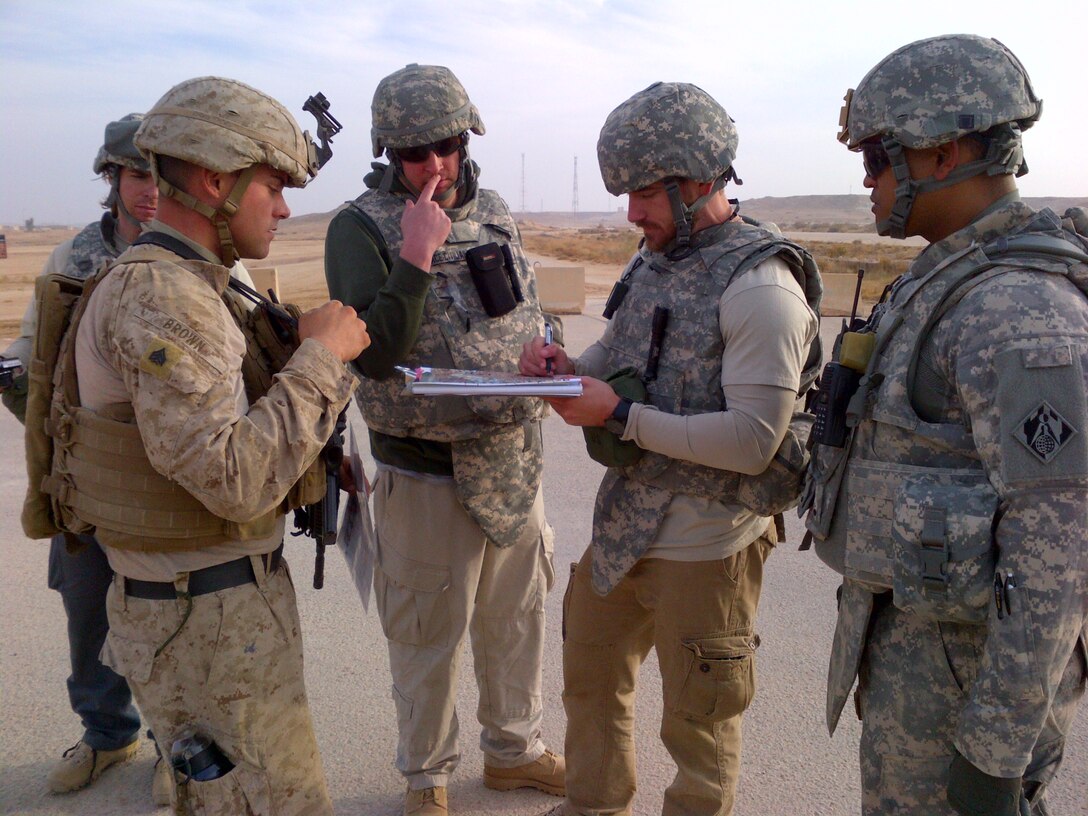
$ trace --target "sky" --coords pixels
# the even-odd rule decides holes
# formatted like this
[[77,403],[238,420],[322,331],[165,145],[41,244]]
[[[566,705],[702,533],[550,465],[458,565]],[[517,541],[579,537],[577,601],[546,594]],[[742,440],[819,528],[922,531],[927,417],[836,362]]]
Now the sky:
[[239,79],[281,100],[311,132],[315,121],[300,109],[308,95],[322,90],[344,129],[333,142],[334,157],[310,185],[287,196],[294,215],[328,211],[361,193],[370,162],[370,102],[378,80],[409,63],[448,65],[459,78],[483,116],[487,134],[471,139],[471,153],[482,169],[481,184],[498,190],[514,210],[572,211],[577,166],[577,210],[602,212],[626,205],[605,191],[596,162],[596,139],[609,111],[655,81],[692,82],[713,95],[735,120],[741,139],[735,166],[745,185],[729,192],[744,197],[863,193],[861,160],[835,140],[843,95],[878,61],[900,45],[929,36],[969,32],[998,38],[1020,57],[1045,105],[1041,121],[1024,136],[1030,173],[1019,181],[1023,195],[1088,197],[1088,162],[1083,145],[1088,129],[1088,87],[1084,79],[1088,3],[1070,0],[1039,5],[1005,0],[954,4],[929,0],[902,2],[663,0],[432,0],[387,2],[246,0],[0,0],[0,224],[82,224],[97,218],[106,187],[90,170],[107,121],[150,108],[173,84],[195,76],[216,75]]

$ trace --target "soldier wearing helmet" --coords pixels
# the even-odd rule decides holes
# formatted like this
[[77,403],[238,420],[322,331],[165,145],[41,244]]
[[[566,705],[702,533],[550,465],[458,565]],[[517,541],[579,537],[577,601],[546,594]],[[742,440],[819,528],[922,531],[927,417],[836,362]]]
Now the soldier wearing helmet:
[[526,375],[546,375],[549,360],[558,373],[582,375],[583,397],[550,401],[568,424],[584,426],[591,456],[609,466],[596,497],[591,542],[575,570],[564,609],[564,702],[566,710],[567,801],[552,814],[630,813],[636,787],[634,748],[630,736],[637,671],[652,646],[661,665],[663,699],[662,739],[678,770],[666,793],[663,813],[731,814],[740,766],[741,720],[755,690],[755,620],[765,561],[779,537],[772,517],[796,501],[800,481],[774,460],[804,462],[804,420],[790,421],[819,364],[817,308],[822,287],[811,256],[772,229],[740,216],[737,203],[724,197],[725,182],[735,179],[736,129],[723,107],[699,87],[683,83],[657,83],[633,96],[610,113],[599,135],[598,158],[607,190],[628,196],[628,219],[642,230],[644,239],[609,299],[604,336],[576,360],[539,337],[524,346],[519,367]]
[[[333,302],[297,318],[297,342],[281,341],[267,309],[247,310],[229,279],[235,256],[264,258],[278,223],[289,215],[282,189],[305,184],[317,169],[308,139],[284,106],[253,88],[231,80],[205,76],[176,85],[148,112],[134,138],[162,193],[156,220],[109,268],[88,281],[59,354],[48,427],[54,469],[41,484],[57,526],[72,534],[94,531],[115,574],[106,601],[109,625],[102,661],[127,680],[163,756],[169,757],[176,742],[194,734],[212,741],[231,773],[201,782],[179,773],[173,799],[177,814],[235,814],[244,810],[295,814],[332,813],[306,701],[295,596],[282,557],[283,514],[320,494],[308,475],[356,381],[345,364],[369,344],[364,325],[350,308]],[[24,526],[38,494],[32,490],[24,511]]]
[[1046,814],[1046,790],[1062,759],[1064,740],[1086,683],[1085,545],[1088,533],[1088,238],[1076,229],[1085,212],[1034,211],[1020,200],[1014,178],[1026,172],[1021,134],[1039,118],[1042,107],[1023,66],[1010,50],[995,39],[955,34],[912,42],[880,61],[846,97],[840,140],[861,155],[879,232],[898,237],[920,235],[931,242],[872,311],[842,334],[826,376],[851,369],[851,387],[837,403],[824,382],[829,426],[842,420],[845,434],[816,444],[802,506],[820,558],[843,575],[828,686],[828,725],[832,732],[856,680],[855,704],[862,723],[861,766],[863,814]]
[[[70,551],[62,534],[51,538],[48,574],[49,586],[61,594],[66,616],[71,669],[67,684],[71,708],[81,719],[84,729],[81,739],[63,754],[48,776],[47,787],[53,793],[66,793],[92,784],[105,769],[136,754],[140,719],[125,679],[100,663],[99,656],[108,628],[105,600],[112,575],[106,556],[92,535],[79,536],[80,549]],[[72,238],[53,249],[41,275],[60,274],[84,280],[100,265],[118,256],[139,235],[141,224],[155,216],[158,195],[146,161],[140,156],[132,141],[143,116],[134,112],[106,125],[103,143],[94,159],[93,170],[111,186],[103,205],[108,211]],[[37,325],[38,300],[33,295],[23,318],[21,335],[4,353],[4,358],[19,359],[26,370]],[[3,395],[4,404],[23,422],[26,417],[27,374],[20,372]]]
[[375,490],[378,567],[374,572],[378,610],[388,642],[398,715],[397,767],[407,780],[405,814],[446,814],[448,780],[460,761],[455,703],[458,658],[466,635],[476,656],[485,786],[501,790],[530,786],[560,796],[564,789],[564,759],[547,750],[541,737],[544,599],[553,582],[552,531],[545,519],[541,487],[541,401],[527,398],[411,397],[394,365],[513,371],[521,347],[543,324],[533,272],[522,249],[518,228],[500,195],[477,185],[478,169],[468,153],[469,133],[484,134],[484,123],[460,82],[447,67],[411,64],[379,82],[372,103],[374,156],[387,156],[364,180],[368,189],[331,220],[326,242],[325,265],[330,294],[359,309],[377,342],[354,362],[363,375],[357,394],[379,470]]

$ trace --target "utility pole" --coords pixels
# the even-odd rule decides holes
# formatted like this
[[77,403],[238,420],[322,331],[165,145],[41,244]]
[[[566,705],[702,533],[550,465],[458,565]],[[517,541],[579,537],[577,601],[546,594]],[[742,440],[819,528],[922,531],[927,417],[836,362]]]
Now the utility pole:
[[575,155],[573,165],[573,185],[572,208],[572,213],[577,213],[579,209],[578,196],[578,180],[577,157]]
[[525,181],[525,155],[523,152],[521,155],[521,211],[523,214],[526,210]]

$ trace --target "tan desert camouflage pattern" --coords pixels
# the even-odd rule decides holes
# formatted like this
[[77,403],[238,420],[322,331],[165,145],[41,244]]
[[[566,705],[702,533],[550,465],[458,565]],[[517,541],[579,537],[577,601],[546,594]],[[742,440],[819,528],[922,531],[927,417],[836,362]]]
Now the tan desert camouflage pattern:
[[294,117],[281,103],[244,83],[220,77],[202,77],[185,81],[173,87],[150,109],[135,135],[135,145],[149,161],[152,154],[172,156],[218,172],[234,172],[257,164],[266,164],[287,174],[290,180],[290,186],[301,187],[318,171],[311,154],[313,146],[308,134],[304,134]]
[[[925,324],[947,287],[987,260],[980,247],[1020,233],[1064,237],[1083,247],[1078,237],[1062,231],[1059,218],[1048,210],[1037,213],[1011,197],[963,230],[927,248],[869,318],[878,338],[867,385],[851,407],[861,420],[848,445],[845,487],[837,486],[844,452],[818,446],[813,478],[828,480],[808,498],[818,502],[807,522],[818,537],[829,531],[820,556],[847,575],[828,683],[828,726],[834,727],[861,660],[868,614],[865,589],[851,578],[872,579],[867,569],[876,555],[898,570],[895,542],[921,523],[908,517],[910,502],[957,503],[948,509],[948,538],[964,533],[967,579],[959,606],[976,609],[978,624],[941,623],[940,631],[964,631],[974,645],[954,701],[937,690],[925,698],[910,694],[921,723],[928,706],[947,709],[957,748],[986,774],[1008,778],[1023,774],[1046,727],[1051,697],[1063,683],[1077,642],[1088,622],[1083,588],[1088,577],[1084,550],[1088,535],[1088,267],[1047,254],[1008,254],[930,326]],[[881,673],[908,676],[912,655],[924,647],[905,630],[890,635],[896,642]],[[975,580],[989,569],[986,559],[995,557],[998,577],[1013,575],[1015,585],[999,614],[991,576],[990,591],[984,599]],[[994,553],[980,552],[978,536],[987,534],[984,477],[1002,508],[993,527]],[[897,708],[906,686],[900,683],[894,699],[873,691],[868,710],[880,717]],[[903,500],[917,474],[960,484],[951,492],[930,487]],[[944,616],[944,609],[897,615],[917,628]],[[951,745],[914,736],[934,754],[951,755]],[[916,385],[908,387],[907,374],[914,359],[917,363]],[[901,591],[894,574],[881,580]]]
[[103,263],[111,261],[119,255],[120,251],[113,241],[115,221],[111,214],[105,213],[101,219],[88,225],[77,234],[73,240],[70,254],[61,273],[68,276],[85,280],[96,271]]
[[[418,340],[403,365],[480,369],[516,372],[521,345],[541,332],[544,320],[538,301],[535,277],[521,246],[519,232],[504,202],[495,192],[483,189],[466,205],[447,212],[453,221],[449,238],[432,259],[433,284],[426,297]],[[355,393],[369,428],[382,433],[452,443],[457,491],[468,512],[500,547],[515,543],[532,505],[542,470],[538,424],[544,413],[543,401],[533,398],[483,397],[419,397],[408,394],[403,380],[396,376],[384,380],[362,379]],[[471,278],[464,255],[469,249],[491,242],[510,245],[525,298],[511,313],[495,318],[487,316]],[[402,238],[400,222],[405,197],[370,189],[351,204],[372,219],[394,258],[399,254]]]
[[[669,308],[668,325],[656,379],[646,383],[648,403],[667,413],[687,415],[722,411],[726,408],[721,386],[721,370],[724,342],[719,325],[719,307],[722,294],[731,281],[774,253],[790,266],[804,291],[807,279],[801,270],[803,250],[758,225],[730,222],[698,231],[691,240],[695,250],[681,260],[671,261],[664,255],[640,249],[642,260],[627,279],[630,290],[612,319],[611,338],[605,370],[612,372],[631,366],[644,378],[650,343],[653,313],[656,306]],[[755,513],[768,504],[790,503],[797,495],[800,485],[795,483],[789,497],[768,494],[769,484],[756,485],[751,476],[679,460],[646,450],[636,464],[625,468],[609,468],[595,502],[593,533],[593,585],[602,595],[615,587],[653,542],[674,494],[681,493],[728,502],[743,502]],[[819,305],[818,277],[813,296]]]
[[997,40],[971,35],[954,35],[929,38],[903,46],[878,63],[847,96],[840,122],[839,140],[857,150],[864,140],[889,133],[906,148],[925,149],[1006,122],[1018,122],[1022,131],[1030,127],[1040,116],[1043,104],[1035,95],[1026,71],[1014,54]]
[[149,172],[149,164],[136,148],[133,139],[144,117],[142,113],[130,113],[119,120],[108,123],[104,133],[104,142],[97,154],[93,164],[93,170],[96,175],[102,174],[109,164],[124,166],[145,172]]
[[[317,341],[305,340],[278,375],[265,397],[252,404],[240,420],[237,387],[243,360],[231,353],[227,335],[239,331],[221,297],[230,271],[219,264],[184,260],[159,247],[140,245],[125,252],[92,295],[105,319],[89,331],[92,344],[120,373],[132,398],[131,409],[152,468],[171,482],[180,486],[216,517],[242,523],[281,511],[281,501],[319,454],[356,381],[343,364]],[[100,536],[127,532],[125,518],[105,529],[99,524]]]
[[693,84],[658,82],[634,95],[610,113],[600,133],[597,145],[598,162],[606,189],[616,196],[646,187],[667,177],[685,178],[700,181],[711,181],[722,175],[735,159],[738,143],[738,134],[729,115],[709,94]]
[[372,119],[371,137],[374,157],[380,157],[386,148],[402,148],[430,144],[470,130],[481,136],[486,131],[478,110],[453,72],[443,66],[421,65],[413,63],[381,80],[376,88],[371,107]]
[[112,584],[106,601],[110,627],[102,658],[104,663],[125,677],[163,755],[169,756],[174,741],[194,731],[211,738],[236,767],[230,774],[213,781],[178,785],[175,813],[187,816],[293,816],[332,815],[332,811],[304,687],[302,641],[294,592],[285,562],[275,573],[265,576],[260,556],[252,560],[261,585],[253,583],[192,599],[192,610],[186,619],[186,601],[159,601],[125,597],[120,576]]

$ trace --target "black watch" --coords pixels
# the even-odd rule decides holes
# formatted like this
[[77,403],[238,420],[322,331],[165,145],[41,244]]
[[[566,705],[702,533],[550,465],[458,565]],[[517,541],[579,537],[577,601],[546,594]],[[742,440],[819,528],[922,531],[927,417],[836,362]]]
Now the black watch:
[[605,423],[605,427],[610,431],[618,435],[622,435],[626,427],[631,408],[634,403],[631,399],[621,396],[610,416]]

